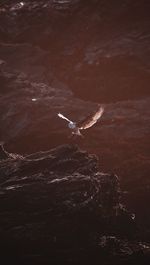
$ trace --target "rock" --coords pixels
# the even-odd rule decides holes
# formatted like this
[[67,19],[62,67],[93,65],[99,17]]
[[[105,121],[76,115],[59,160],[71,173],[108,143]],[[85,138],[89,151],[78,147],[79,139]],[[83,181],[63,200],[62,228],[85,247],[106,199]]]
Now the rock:
[[[25,262],[35,264],[38,259],[39,264],[46,264],[52,259],[55,263],[62,261],[67,263],[80,264],[89,258],[90,262],[91,257],[95,254],[99,260],[105,255],[104,261],[107,260],[103,246],[108,244],[106,239],[102,241],[103,235],[108,236],[113,234],[128,240],[135,237],[136,225],[131,215],[122,205],[120,199],[121,192],[119,186],[119,180],[117,176],[113,174],[101,173],[99,170],[98,159],[95,155],[91,155],[81,149],[76,145],[63,145],[49,151],[41,152],[36,153],[22,157],[18,156],[12,156],[0,162],[0,224],[1,244],[5,254],[11,252],[15,261]],[[114,256],[114,246],[110,247],[109,255]],[[119,246],[115,251],[120,258],[121,256]],[[131,256],[127,251],[126,256]]]

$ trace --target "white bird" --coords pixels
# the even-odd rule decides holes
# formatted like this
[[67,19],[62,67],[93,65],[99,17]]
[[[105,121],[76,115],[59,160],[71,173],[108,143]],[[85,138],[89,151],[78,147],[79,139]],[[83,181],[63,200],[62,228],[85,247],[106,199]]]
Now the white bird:
[[82,121],[78,123],[72,121],[63,115],[64,114],[58,113],[57,115],[61,118],[67,121],[68,122],[68,126],[71,130],[72,128],[72,135],[79,136],[83,137],[83,136],[80,131],[81,130],[87,129],[94,125],[101,117],[104,111],[104,108],[100,106],[97,111],[93,114],[89,116],[85,119]]

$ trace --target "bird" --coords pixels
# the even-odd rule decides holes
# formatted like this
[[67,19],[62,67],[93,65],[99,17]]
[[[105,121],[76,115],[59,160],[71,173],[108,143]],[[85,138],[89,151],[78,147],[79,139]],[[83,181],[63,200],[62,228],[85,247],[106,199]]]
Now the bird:
[[70,135],[74,136],[78,136],[83,137],[83,136],[80,131],[80,130],[84,130],[89,128],[93,126],[101,117],[102,116],[104,111],[104,107],[100,106],[99,105],[97,111],[87,117],[82,121],[81,121],[78,123],[71,120],[64,116],[63,114],[59,113],[57,114],[59,118],[66,120],[68,123],[68,127],[72,130],[72,134]]

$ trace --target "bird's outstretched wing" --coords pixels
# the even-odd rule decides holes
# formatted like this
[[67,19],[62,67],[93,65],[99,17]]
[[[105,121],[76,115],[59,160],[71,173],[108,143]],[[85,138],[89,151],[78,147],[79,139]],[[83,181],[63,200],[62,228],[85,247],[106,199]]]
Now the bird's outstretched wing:
[[83,130],[81,129],[85,129],[89,128],[95,124],[102,115],[104,111],[104,108],[103,107],[99,107],[97,111],[92,115],[91,115],[84,120],[84,121],[79,124],[78,123],[79,129]]
[[60,113],[56,114],[61,118],[66,120],[67,121],[71,123],[74,123],[62,114]]

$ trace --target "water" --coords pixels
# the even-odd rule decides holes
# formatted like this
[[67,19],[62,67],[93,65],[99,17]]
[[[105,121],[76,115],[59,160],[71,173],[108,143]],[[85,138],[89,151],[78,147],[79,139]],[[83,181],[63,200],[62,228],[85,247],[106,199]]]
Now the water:
[[145,206],[150,199],[150,184],[149,175],[150,169],[149,154],[150,110],[149,112],[150,96],[149,88],[150,78],[150,25],[148,1],[117,1],[111,3],[107,1],[64,1],[23,1],[24,5],[14,11],[15,6],[18,7],[19,1],[5,1],[1,2],[0,35],[0,60],[1,74],[0,78],[1,86],[0,108],[1,140],[5,141],[9,152],[30,153],[41,150],[45,150],[70,141],[68,138],[69,132],[64,123],[57,118],[57,112],[62,113],[75,121],[80,121],[96,109],[98,103],[104,104],[105,112],[100,122],[92,128],[83,132],[85,137],[78,140],[78,144],[84,149],[97,154],[100,159],[100,166],[103,171],[112,171],[120,176],[122,186],[125,191],[124,200],[142,223],[147,226],[149,232],[149,210]]

